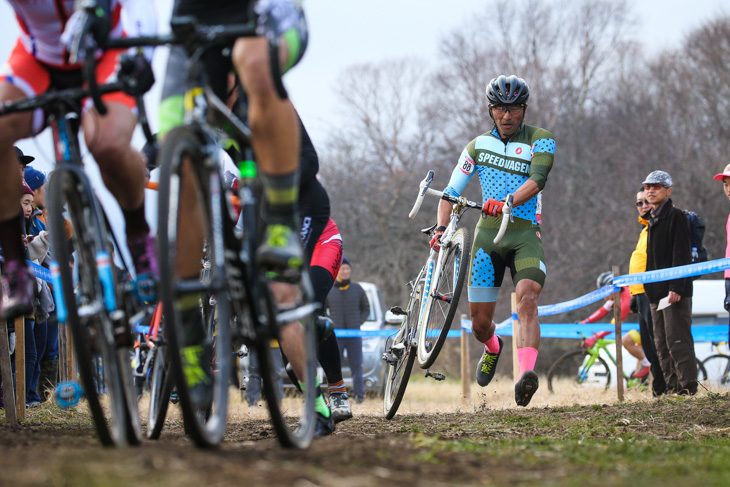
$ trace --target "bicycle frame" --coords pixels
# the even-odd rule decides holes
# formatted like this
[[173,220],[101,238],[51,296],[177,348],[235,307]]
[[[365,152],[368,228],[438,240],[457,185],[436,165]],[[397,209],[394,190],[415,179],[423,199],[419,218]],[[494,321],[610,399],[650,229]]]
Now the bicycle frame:
[[[419,274],[419,279],[425,271],[425,279],[423,295],[421,299],[421,311],[418,326],[425,322],[427,322],[430,316],[430,312],[426,312],[426,306],[429,297],[437,299],[447,299],[442,296],[431,296],[431,284],[434,282],[439,282],[441,272],[443,268],[443,259],[446,252],[440,252],[432,248],[426,263]],[[451,237],[456,233],[462,213],[468,208],[467,200],[463,198],[458,198],[458,201],[453,208],[450,216],[450,220],[441,238],[444,243],[441,248],[447,248],[450,243]],[[461,263],[457,261],[457,270]],[[458,276],[458,272],[454,272],[454,277]]]
[[[616,360],[607,348],[608,345],[615,344],[615,339],[598,338],[592,346],[586,349],[586,351],[589,355],[588,359],[582,367],[579,373],[579,377],[581,381],[587,380],[588,372],[600,355],[601,349],[606,353],[613,364],[616,365]],[[622,372],[624,377],[627,378],[626,374]]]

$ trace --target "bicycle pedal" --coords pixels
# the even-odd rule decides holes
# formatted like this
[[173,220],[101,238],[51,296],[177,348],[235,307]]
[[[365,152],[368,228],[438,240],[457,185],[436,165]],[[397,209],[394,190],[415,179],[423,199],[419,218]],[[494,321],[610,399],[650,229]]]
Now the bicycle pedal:
[[391,313],[402,316],[408,314],[399,306],[392,306],[394,307],[390,308]]
[[396,365],[398,361],[398,357],[394,354],[388,352],[384,352],[381,359],[391,366],[395,366]]
[[441,373],[436,372],[431,374],[430,370],[426,370],[425,377],[430,378],[428,377],[432,378],[437,381],[441,381],[445,380],[445,375]]

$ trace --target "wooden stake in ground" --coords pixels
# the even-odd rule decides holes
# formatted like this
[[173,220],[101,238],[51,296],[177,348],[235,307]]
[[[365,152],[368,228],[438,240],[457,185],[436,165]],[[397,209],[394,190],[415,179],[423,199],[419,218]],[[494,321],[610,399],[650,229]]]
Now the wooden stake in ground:
[[515,384],[519,379],[519,363],[517,351],[518,345],[520,325],[517,318],[517,302],[516,293],[512,292],[511,297],[512,326],[513,334],[512,344],[513,356],[513,375]]
[[25,419],[25,411],[26,405],[25,398],[26,380],[25,357],[25,332],[24,323],[25,319],[22,316],[15,319],[16,344],[15,349],[16,377],[16,392],[15,396],[16,414],[18,420],[21,421]]
[[7,321],[0,319],[0,373],[2,378],[4,397],[6,421],[12,425],[16,425],[17,421],[14,390],[12,385],[13,383],[10,356]]
[[469,370],[469,364],[470,360],[469,357],[468,334],[466,329],[461,326],[461,322],[466,321],[466,315],[462,313],[460,322],[461,336],[461,371],[462,393],[462,401],[465,402],[470,398],[470,383],[471,385]]
[[[616,356],[617,382],[618,401],[623,402],[624,398],[623,377],[622,341],[621,292],[620,288],[617,288],[617,290],[614,294],[614,303],[613,307],[614,311]],[[612,268],[614,279],[619,275],[619,266],[614,266]]]

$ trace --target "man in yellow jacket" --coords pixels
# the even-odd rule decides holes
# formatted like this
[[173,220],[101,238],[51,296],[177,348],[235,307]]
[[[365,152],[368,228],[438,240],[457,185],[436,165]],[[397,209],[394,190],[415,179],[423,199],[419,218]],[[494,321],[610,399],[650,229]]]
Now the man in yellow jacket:
[[[652,378],[652,393],[656,397],[666,393],[666,385],[657,354],[654,338],[654,333],[649,301],[645,293],[643,283],[629,286],[631,297],[631,309],[638,314],[640,331],[641,344],[647,359],[650,363]],[[630,261],[629,274],[640,273],[646,271],[647,255],[647,229],[648,221],[640,216],[649,211],[651,205],[646,199],[643,185],[636,194],[636,207],[639,214],[638,220],[642,227],[636,248],[632,253]]]

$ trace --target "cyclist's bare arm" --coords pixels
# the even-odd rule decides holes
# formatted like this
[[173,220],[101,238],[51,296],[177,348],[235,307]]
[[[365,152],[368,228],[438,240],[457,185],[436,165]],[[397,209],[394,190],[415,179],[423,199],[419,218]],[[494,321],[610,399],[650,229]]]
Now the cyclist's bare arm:
[[526,202],[532,198],[540,192],[540,189],[538,185],[535,181],[531,179],[527,179],[513,194],[513,207],[516,207]]
[[448,225],[452,209],[452,205],[449,201],[441,200],[439,203],[437,213],[437,226],[439,227]]

